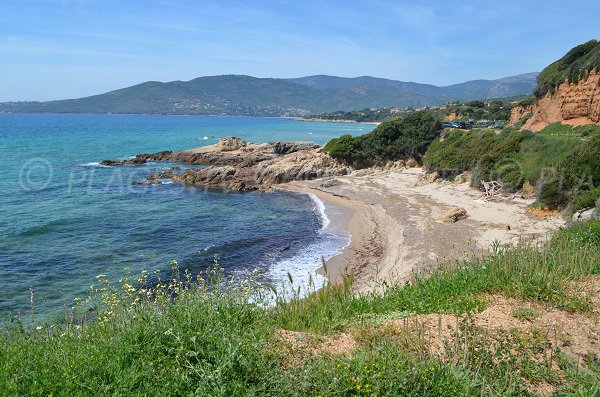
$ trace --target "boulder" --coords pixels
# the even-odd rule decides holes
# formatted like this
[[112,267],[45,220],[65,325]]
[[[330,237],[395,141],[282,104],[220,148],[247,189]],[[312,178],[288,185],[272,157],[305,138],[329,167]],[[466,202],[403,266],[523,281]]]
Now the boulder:
[[432,183],[438,180],[439,178],[439,174],[435,171],[427,175],[427,181],[430,183]]
[[453,181],[456,184],[461,184],[466,183],[470,181],[470,174],[467,172],[463,172],[463,173],[455,177]]
[[468,217],[467,211],[463,208],[457,207],[453,207],[443,214],[442,219],[443,221],[449,223],[453,223],[466,218]]
[[418,167],[418,163],[415,159],[411,158],[407,160],[406,159],[405,165],[406,167],[411,168]]
[[216,148],[220,151],[225,152],[238,150],[247,145],[245,141],[240,138],[236,137],[224,137],[216,144]]
[[574,222],[584,222],[589,221],[593,219],[600,219],[600,212],[598,208],[598,207],[594,208],[585,209],[578,211],[573,215],[572,220]]

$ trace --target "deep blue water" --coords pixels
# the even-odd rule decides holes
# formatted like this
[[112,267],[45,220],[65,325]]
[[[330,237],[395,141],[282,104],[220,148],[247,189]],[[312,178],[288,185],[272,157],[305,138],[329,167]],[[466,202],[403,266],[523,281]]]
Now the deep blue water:
[[126,272],[136,275],[142,270],[167,269],[172,259],[193,273],[199,273],[212,263],[215,254],[219,255],[221,265],[228,271],[247,271],[256,267],[276,281],[290,272],[297,278],[307,277],[318,267],[321,255],[330,256],[348,242],[347,237],[323,227],[327,220],[318,208],[320,203],[307,195],[283,192],[269,193],[235,193],[200,189],[173,184],[153,186],[132,186],[131,181],[142,179],[152,171],[170,164],[157,163],[139,167],[100,167],[95,164],[104,159],[122,159],[138,153],[185,149],[213,143],[223,136],[238,136],[248,141],[301,140],[322,143],[345,133],[361,134],[373,129],[368,125],[302,122],[288,119],[230,117],[116,115],[40,115],[0,114],[0,154],[2,175],[0,181],[0,320],[10,315],[31,310],[29,288],[35,291],[37,315],[48,318],[58,315],[78,296],[86,293],[99,273],[116,280]]

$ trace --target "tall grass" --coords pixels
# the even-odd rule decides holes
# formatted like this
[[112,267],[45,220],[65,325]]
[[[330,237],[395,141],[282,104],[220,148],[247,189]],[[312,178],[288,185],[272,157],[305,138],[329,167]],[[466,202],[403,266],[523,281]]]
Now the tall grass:
[[304,300],[298,299],[280,307],[277,318],[279,326],[290,329],[318,332],[335,331],[364,314],[373,313],[405,313],[416,314],[439,313],[465,313],[482,310],[485,306],[481,295],[498,293],[531,301],[548,303],[559,308],[574,311],[585,311],[589,309],[586,297],[571,293],[567,286],[572,281],[591,275],[600,273],[600,221],[593,221],[584,226],[576,225],[558,232],[546,243],[527,244],[514,248],[506,248],[496,245],[488,256],[473,258],[466,262],[445,264],[424,275],[417,275],[412,283],[390,286],[383,294],[367,294],[360,297],[350,293],[349,286],[343,285],[327,288]]
[[[381,294],[352,294],[351,277],[339,286],[328,285],[305,298],[275,299],[261,279],[251,278],[242,282],[225,278],[219,268],[211,269],[202,277],[195,277],[175,267],[167,282],[158,278],[150,284],[147,273],[134,280],[123,279],[116,285],[100,276],[98,286],[73,314],[67,313],[63,322],[26,326],[20,321],[4,324],[0,336],[0,395],[104,395],[301,396],[305,395],[512,396],[529,394],[525,382],[554,382],[566,394],[592,395],[600,380],[597,364],[592,361],[584,368],[557,354],[553,365],[536,359],[531,346],[522,345],[511,335],[493,343],[507,347],[498,349],[487,343],[486,332],[469,323],[469,313],[484,309],[482,294],[497,293],[549,304],[566,310],[584,312],[590,310],[586,298],[569,289],[570,282],[600,272],[600,220],[558,231],[545,245],[525,245],[512,249],[496,246],[488,257],[442,266],[406,285],[391,286]],[[454,313],[465,314],[453,346],[444,356],[428,355],[421,339],[402,339],[401,335],[382,332],[371,324],[374,318],[397,318],[420,313]],[[350,356],[306,352],[291,366],[285,364],[296,351],[277,337],[277,329],[308,331],[320,334],[356,329],[367,329],[369,335]],[[554,373],[557,361],[565,369],[561,377]]]

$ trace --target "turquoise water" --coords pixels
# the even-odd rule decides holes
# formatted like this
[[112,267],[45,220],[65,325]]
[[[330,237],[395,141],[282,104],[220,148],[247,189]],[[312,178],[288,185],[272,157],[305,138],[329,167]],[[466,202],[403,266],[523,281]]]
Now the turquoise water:
[[321,255],[330,256],[348,243],[348,236],[327,229],[327,211],[315,197],[293,193],[235,193],[200,189],[173,184],[153,186],[132,186],[131,181],[142,179],[152,171],[172,164],[154,163],[141,167],[101,167],[96,164],[103,159],[123,159],[138,153],[185,149],[213,143],[222,137],[235,135],[252,142],[283,140],[313,141],[320,144],[344,133],[361,134],[373,129],[371,125],[302,122],[289,119],[191,116],[97,115],[40,115],[0,114],[0,153],[3,174],[0,183],[0,319],[31,311],[29,289],[34,289],[37,315],[48,318],[59,315],[76,297],[86,293],[98,274],[106,274],[115,281],[127,271],[135,275],[142,270],[168,269],[171,259],[194,273],[202,272],[219,254],[221,265],[229,272],[244,272],[257,267],[276,282],[290,271],[296,278],[308,277],[319,264]]

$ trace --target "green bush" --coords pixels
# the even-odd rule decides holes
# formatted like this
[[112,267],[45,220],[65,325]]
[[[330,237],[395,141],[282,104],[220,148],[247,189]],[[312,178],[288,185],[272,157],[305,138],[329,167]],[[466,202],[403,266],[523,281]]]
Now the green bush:
[[324,149],[333,157],[360,168],[370,166],[384,161],[401,159],[411,157],[419,159],[432,141],[438,136],[441,129],[441,125],[436,115],[428,111],[418,111],[410,114],[400,119],[384,122],[368,134],[356,137],[348,135],[333,139],[325,145]]
[[600,126],[591,124],[590,125],[586,125],[574,127],[573,130],[573,134],[578,136],[585,137],[592,136],[600,134]]
[[537,103],[537,99],[536,97],[532,95],[522,99],[519,101],[518,102],[518,106],[527,106],[532,105]]
[[[585,205],[590,202],[593,193],[588,193],[595,191],[600,185],[600,135],[595,135],[577,146],[572,152],[560,161],[552,171],[545,174],[540,178],[538,200],[552,208],[560,208],[565,206],[575,198],[574,203],[578,206]],[[573,207],[572,210],[579,209]]]
[[[520,188],[526,180],[537,188],[538,200],[551,208],[563,208],[569,205],[576,209],[591,205],[596,197],[592,192],[600,184],[599,151],[600,134],[595,134],[596,126],[578,130],[557,123],[549,126],[540,134],[536,134],[507,130],[497,135],[487,130],[477,131],[453,131],[444,138],[433,142],[424,157],[424,164],[428,171],[437,171],[442,177],[451,178],[465,171],[472,171],[472,184],[476,186],[482,181],[497,180],[503,182],[506,190],[513,191]],[[593,134],[592,138],[582,140],[580,133]]]
[[464,103],[450,104],[446,107],[445,112],[446,116],[452,113],[457,115],[459,121],[466,121],[470,118],[475,119],[502,120],[509,120],[512,106],[509,99],[500,100],[498,99],[483,101],[477,100]]
[[431,145],[424,158],[424,164],[429,171],[435,171],[444,177],[453,177],[467,170],[473,171],[473,181],[476,186],[483,180],[499,179],[506,183],[511,189],[519,188],[523,181],[519,164],[513,160],[519,150],[521,142],[527,138],[526,134],[519,132],[502,133],[497,135],[493,132],[485,130],[479,133],[472,131],[454,131],[445,138],[436,141]]
[[544,128],[540,131],[539,130],[539,134],[546,135],[567,135],[572,133],[572,127],[566,125],[559,122],[555,122],[555,123],[550,124]]

